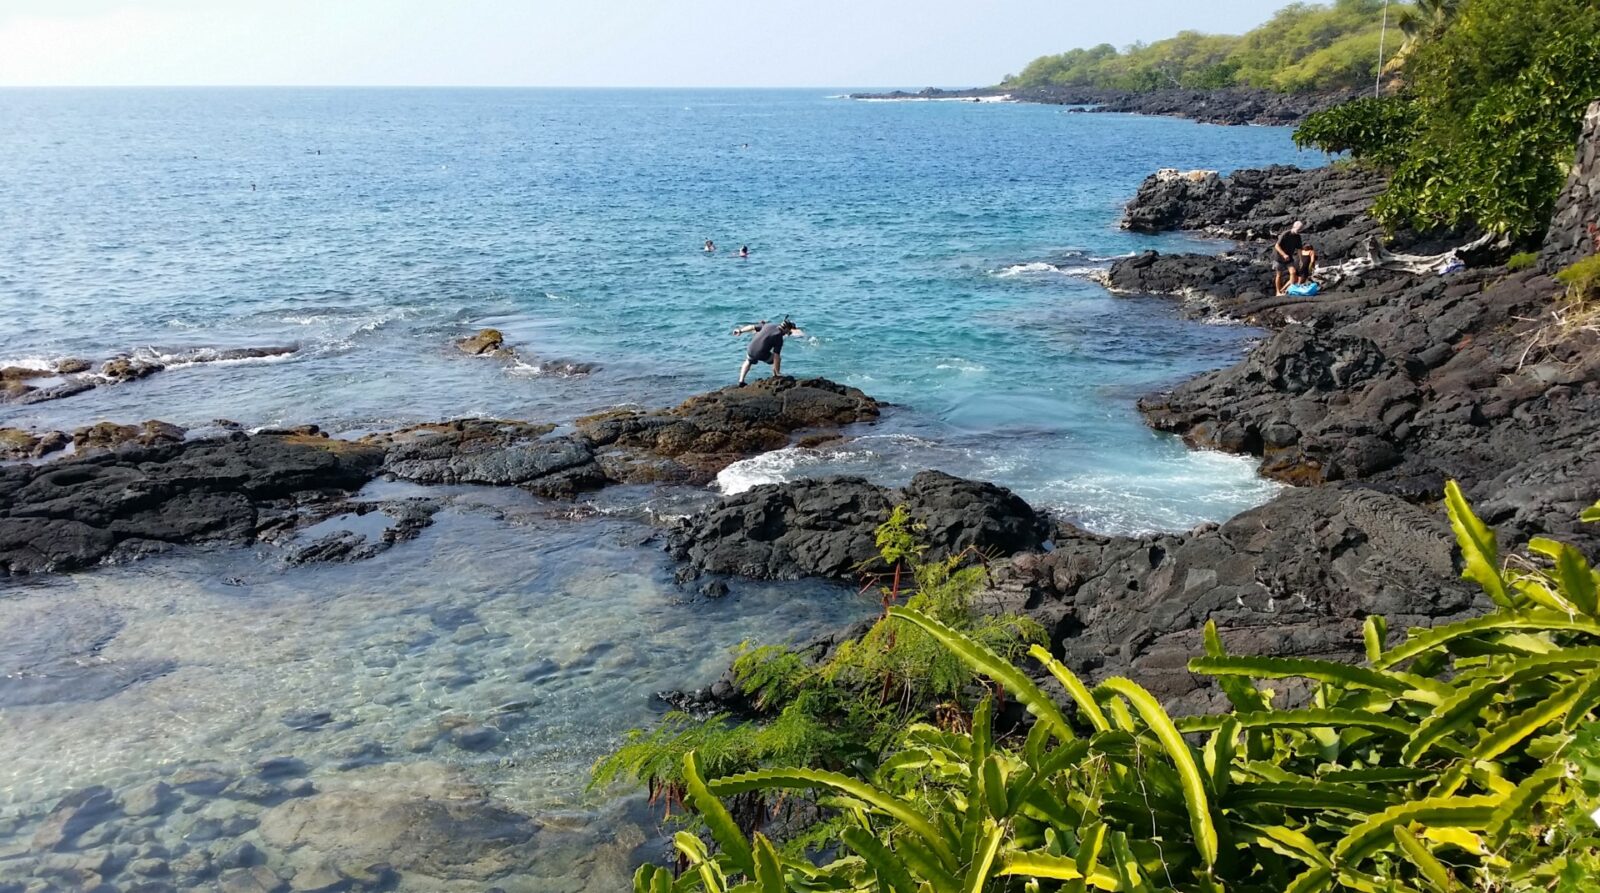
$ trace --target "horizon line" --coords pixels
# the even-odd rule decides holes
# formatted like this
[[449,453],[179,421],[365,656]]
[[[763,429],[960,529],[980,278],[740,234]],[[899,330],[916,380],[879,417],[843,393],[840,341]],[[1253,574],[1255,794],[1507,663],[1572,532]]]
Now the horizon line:
[[370,89],[379,90],[402,89],[496,89],[519,90],[799,90],[908,91],[930,89],[955,90],[987,89],[990,85],[924,85],[919,87],[872,85],[626,85],[477,84],[151,84],[0,84],[0,90],[46,89],[51,90],[84,89]]

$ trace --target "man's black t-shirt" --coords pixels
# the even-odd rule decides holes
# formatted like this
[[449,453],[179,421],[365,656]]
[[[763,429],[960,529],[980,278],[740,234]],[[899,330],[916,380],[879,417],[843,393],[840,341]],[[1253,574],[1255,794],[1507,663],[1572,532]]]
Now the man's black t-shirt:
[[[1292,258],[1303,247],[1303,239],[1301,234],[1291,231],[1286,231],[1278,238],[1277,247]],[[1288,263],[1281,255],[1274,255],[1279,263]]]
[[780,324],[769,323],[763,326],[758,332],[748,348],[747,354],[750,359],[759,362],[769,362],[772,355],[781,351],[785,334]]

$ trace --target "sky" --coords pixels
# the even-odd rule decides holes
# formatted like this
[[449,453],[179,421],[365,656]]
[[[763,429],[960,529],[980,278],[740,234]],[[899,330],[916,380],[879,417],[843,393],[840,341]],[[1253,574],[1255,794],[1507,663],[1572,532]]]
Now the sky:
[[970,86],[992,84],[1039,55],[1107,42],[1120,46],[1190,29],[1237,34],[1263,21],[1288,0],[1116,0],[1107,3],[1076,0],[744,0],[570,0],[0,0],[0,86],[291,85],[413,86],[587,86],[722,87],[846,86],[875,87]]

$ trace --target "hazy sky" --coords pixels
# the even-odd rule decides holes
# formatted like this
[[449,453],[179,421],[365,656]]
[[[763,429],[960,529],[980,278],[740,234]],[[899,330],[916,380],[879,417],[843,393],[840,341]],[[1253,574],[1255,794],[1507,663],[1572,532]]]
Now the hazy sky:
[[1120,45],[1163,37],[1184,29],[1237,33],[1262,21],[1288,0],[1113,0],[1107,3],[1066,0],[808,0],[804,2],[701,0],[582,0],[560,3],[543,0],[0,0],[0,85],[539,85],[582,86],[942,86],[990,84],[1039,55],[1104,42]]

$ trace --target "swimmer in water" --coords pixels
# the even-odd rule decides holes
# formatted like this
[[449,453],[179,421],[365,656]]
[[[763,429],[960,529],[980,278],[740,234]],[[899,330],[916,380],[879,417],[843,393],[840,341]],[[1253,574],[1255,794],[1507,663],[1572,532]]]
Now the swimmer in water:
[[708,239],[705,242],[703,251],[707,252],[714,252],[716,248],[712,240]]
[[755,336],[747,349],[747,356],[740,370],[738,386],[742,388],[753,365],[757,363],[770,363],[772,367],[772,378],[779,377],[781,370],[781,354],[784,338],[791,335],[804,337],[805,333],[786,317],[781,323],[773,324],[763,320],[758,323],[737,327],[731,333],[735,336],[754,332]]
[[741,246],[737,255],[742,258],[748,258],[750,254],[748,246]]

